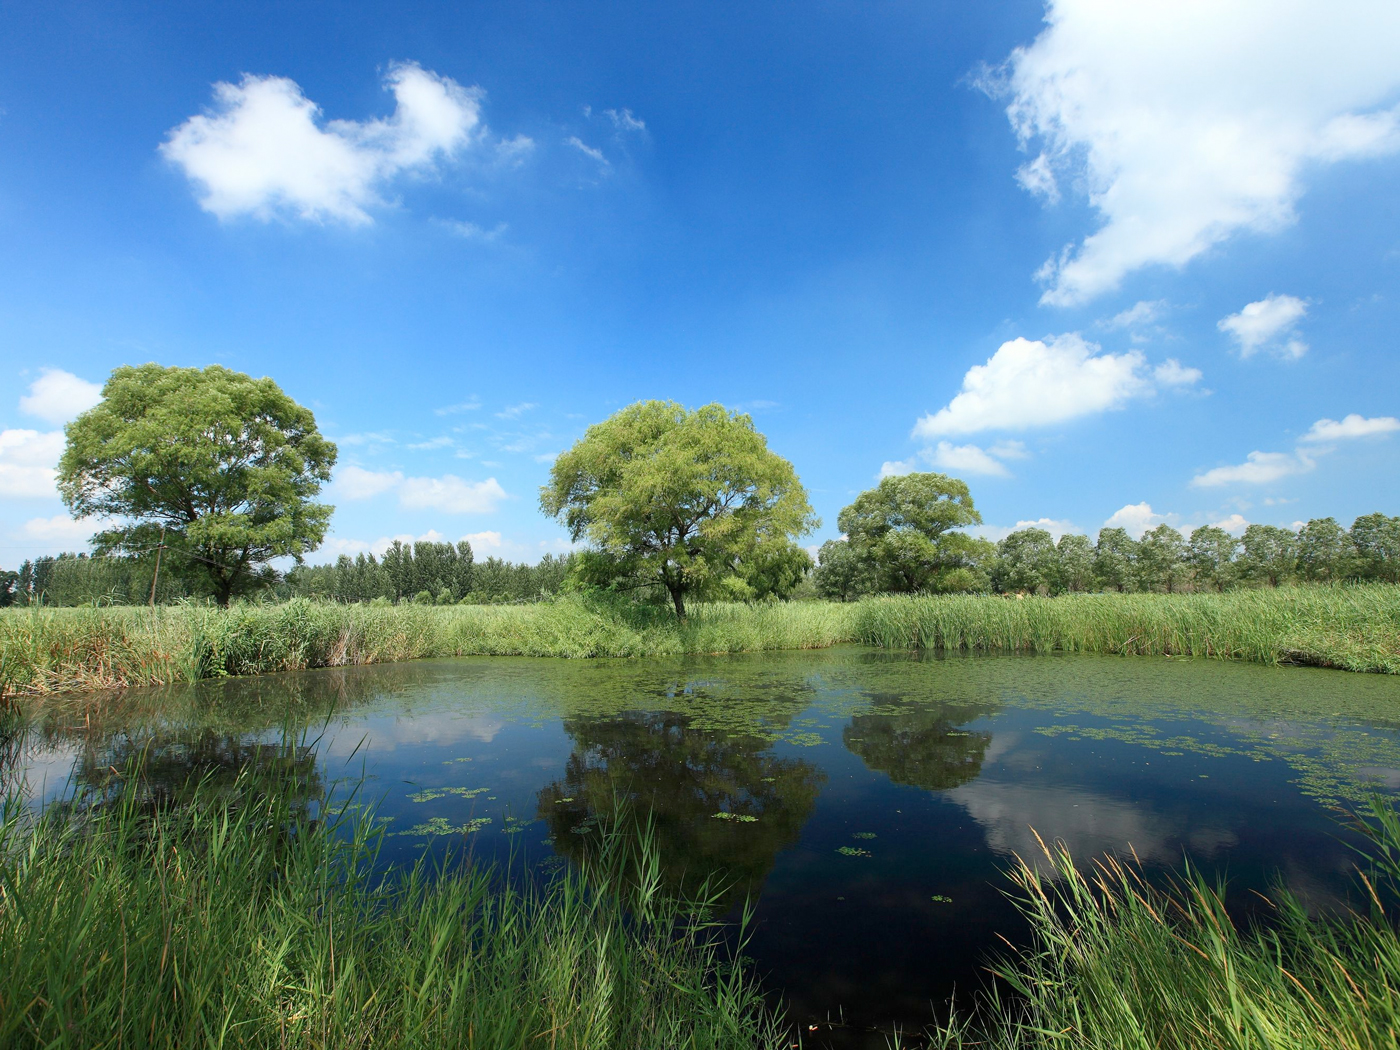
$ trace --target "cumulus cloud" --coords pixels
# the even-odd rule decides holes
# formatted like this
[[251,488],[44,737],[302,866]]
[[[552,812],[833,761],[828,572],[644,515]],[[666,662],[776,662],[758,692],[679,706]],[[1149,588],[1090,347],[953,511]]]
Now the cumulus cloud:
[[1247,304],[1237,313],[1229,315],[1218,322],[1218,329],[1231,335],[1238,345],[1241,357],[1247,358],[1261,349],[1268,349],[1281,357],[1297,359],[1307,352],[1308,346],[1296,333],[1296,324],[1307,313],[1307,302],[1294,296],[1270,294],[1265,299]]
[[1145,532],[1161,524],[1172,524],[1179,519],[1176,514],[1160,514],[1154,511],[1150,504],[1145,501],[1138,504],[1126,505],[1118,510],[1104,522],[1104,528],[1122,528],[1135,539],[1140,539]]
[[1125,5],[1117,0],[1048,0],[1045,28],[1032,44],[1017,49],[981,82],[994,95],[1009,97],[1008,116],[1024,147],[1037,152],[1017,176],[1022,186],[1053,202],[1064,187],[1082,190],[1102,221],[1098,230],[1048,261],[1037,276],[1048,285],[1041,301],[1059,306],[1080,303],[1117,286],[1125,274],[1155,264],[1180,267],[1238,231],[1272,232],[1294,221],[1304,170],[1346,160],[1384,155],[1400,149],[1400,115],[1392,107],[1400,81],[1400,5],[1357,0],[1319,4],[1311,0],[1149,0]]
[[1051,533],[1056,542],[1065,534],[1083,534],[1083,530],[1068,520],[1042,517],[1034,520],[1021,520],[1010,526],[983,525],[970,527],[967,531],[971,534],[996,542],[1017,531],[1033,528],[1042,529]]
[[1340,421],[1336,421],[1326,418],[1318,420],[1300,440],[1304,442],[1316,442],[1346,440],[1388,433],[1400,430],[1400,419],[1393,417],[1382,417],[1366,418],[1353,412]]
[[[1021,429],[1058,423],[1120,407],[1133,398],[1148,395],[1156,388],[1145,358],[1138,350],[1121,354],[1101,353],[1099,345],[1085,341],[1078,333],[1066,333],[1044,341],[1019,338],[1003,343],[986,363],[971,367],[964,377],[960,391],[944,408],[917,421],[914,436],[939,437],[996,429]],[[1159,367],[1156,380],[1176,384],[1198,380],[1200,373],[1171,362]]]
[[0,432],[0,496],[12,498],[51,498],[56,496],[56,466],[64,448],[65,440],[62,431],[42,432],[25,429],[7,429]]
[[1271,482],[1287,476],[1305,473],[1315,468],[1315,461],[1302,451],[1291,454],[1285,453],[1253,451],[1249,453],[1244,463],[1214,468],[1194,477],[1190,483],[1195,487],[1213,487],[1234,483],[1258,484]]
[[28,394],[20,397],[19,406],[21,411],[55,425],[66,423],[100,402],[102,397],[102,386],[82,379],[61,369],[43,368],[40,377],[30,385]]
[[1241,535],[1250,523],[1240,513],[1234,513],[1218,521],[1209,523],[1215,527],[1237,536]]
[[393,115],[385,119],[322,121],[321,112],[294,81],[283,77],[245,75],[238,84],[215,83],[213,107],[174,128],[160,148],[162,154],[181,169],[195,186],[200,206],[224,221],[246,214],[265,221],[280,213],[312,221],[334,220],[357,226],[372,221],[367,209],[382,203],[381,190],[388,181],[406,171],[428,171],[466,146],[481,123],[481,92],[407,62],[391,66],[383,81],[397,102]]
[[452,513],[487,513],[495,510],[498,503],[506,497],[506,493],[494,477],[478,482],[466,481],[454,475],[448,474],[440,478],[412,477],[405,479],[399,489],[400,502],[408,508],[434,509]]
[[351,465],[337,469],[334,478],[337,494],[344,498],[354,500],[371,498],[396,488],[403,482],[404,476],[400,471],[386,472],[375,472]]
[[941,441],[930,452],[930,457],[933,464],[945,471],[978,475],[1001,476],[1010,476],[1007,468],[987,451],[973,444],[961,445],[956,446],[947,441]]
[[1169,358],[1153,370],[1154,379],[1161,385],[1170,387],[1187,386],[1197,383],[1202,377],[1202,372],[1198,369],[1183,366],[1175,358]]

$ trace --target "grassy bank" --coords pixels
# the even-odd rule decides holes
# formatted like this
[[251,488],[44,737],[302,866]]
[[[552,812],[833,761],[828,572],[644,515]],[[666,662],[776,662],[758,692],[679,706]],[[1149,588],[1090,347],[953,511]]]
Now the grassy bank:
[[384,876],[374,870],[380,834],[370,814],[310,821],[291,797],[261,793],[246,775],[230,790],[197,789],[177,806],[158,807],[132,779],[102,806],[55,805],[36,821],[11,798],[0,825],[0,1043],[6,1047],[217,1046],[287,1048],[546,1047],[590,1048],[754,1048],[787,1045],[744,971],[728,964],[706,919],[659,896],[655,852],[644,837],[630,846],[614,835],[587,876],[568,872],[545,885],[458,863],[437,871],[424,864]]
[[1069,651],[1149,655],[1181,655],[1306,664],[1400,674],[1400,587],[1379,585],[1362,587],[1307,587],[1192,595],[1102,594],[1023,599],[962,596],[874,598],[850,605],[818,602],[696,606],[686,624],[677,624],[669,611],[575,598],[518,606],[343,605],[299,600],[273,605],[240,605],[227,610],[198,607],[0,610],[0,695],[161,684],[226,676],[462,655],[621,657],[812,648],[855,642],[891,648],[938,648],[995,651]]
[[1063,850],[1047,848],[1038,868],[1024,863],[1012,875],[1019,904],[1030,921],[1034,944],[996,968],[1017,997],[984,1002],[980,1011],[930,1035],[929,1046],[1001,1050],[1113,1050],[1135,1047],[1175,1050],[1381,1050],[1400,1041],[1400,936],[1383,900],[1395,900],[1400,886],[1400,822],[1388,804],[1379,804],[1368,827],[1375,839],[1372,865],[1357,878],[1363,904],[1358,912],[1311,917],[1303,903],[1285,891],[1276,891],[1261,924],[1242,927],[1228,915],[1218,890],[1190,871],[1165,890],[1149,885],[1136,867],[1108,860],[1081,870]]

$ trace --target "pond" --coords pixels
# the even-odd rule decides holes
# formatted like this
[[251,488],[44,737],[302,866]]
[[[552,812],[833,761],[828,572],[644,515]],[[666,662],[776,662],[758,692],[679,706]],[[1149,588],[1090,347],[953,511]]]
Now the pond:
[[294,773],[343,793],[356,783],[390,821],[385,857],[391,863],[468,842],[475,856],[513,857],[544,865],[575,861],[622,798],[652,813],[668,884],[690,890],[709,875],[726,879],[726,903],[757,902],[749,957],[798,1022],[817,1026],[817,1037],[856,1046],[897,1025],[916,1030],[957,990],[961,999],[984,983],[987,960],[1023,935],[1003,874],[1016,856],[1036,857],[1039,836],[1065,842],[1079,859],[1132,850],[1152,872],[1179,867],[1184,855],[1229,881],[1229,901],[1240,907],[1281,881],[1317,908],[1333,907],[1353,893],[1354,842],[1337,817],[1375,791],[1400,791],[1400,680],[1327,671],[1160,658],[922,655],[846,649],[646,661],[581,661],[475,658],[331,670],[140,691],[98,704],[76,699],[46,706],[0,768],[0,779],[41,804],[147,750],[151,776],[173,788],[194,772],[228,776],[248,762],[273,777]]

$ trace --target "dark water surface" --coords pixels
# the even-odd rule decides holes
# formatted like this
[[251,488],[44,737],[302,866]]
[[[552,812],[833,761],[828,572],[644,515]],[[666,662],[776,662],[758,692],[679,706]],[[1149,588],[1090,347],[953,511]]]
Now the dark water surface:
[[[1189,660],[1079,656],[920,656],[839,648],[827,651],[641,661],[580,661],[479,658],[321,671],[138,692],[98,704],[76,700],[49,706],[0,770],[0,781],[23,784],[37,804],[65,792],[70,778],[94,782],[144,748],[153,776],[176,786],[194,772],[231,776],[245,762],[261,762],[273,778],[293,769],[331,786],[369,777],[365,792],[392,821],[386,856],[399,861],[468,840],[475,854],[577,859],[621,797],[653,812],[670,885],[686,888],[717,872],[729,880],[728,902],[756,898],[756,928],[747,953],[804,1026],[844,1017],[846,1042],[874,1029],[920,1028],[957,987],[960,996],[980,986],[999,934],[1024,939],[1003,875],[1014,854],[1032,858],[1039,850],[1032,832],[1065,842],[1079,858],[1132,849],[1153,870],[1177,866],[1187,853],[1207,871],[1227,875],[1235,903],[1280,881],[1322,908],[1351,895],[1354,855],[1335,813],[1376,789],[1400,790],[1400,679]],[[257,746],[289,739],[302,741],[292,749]]]

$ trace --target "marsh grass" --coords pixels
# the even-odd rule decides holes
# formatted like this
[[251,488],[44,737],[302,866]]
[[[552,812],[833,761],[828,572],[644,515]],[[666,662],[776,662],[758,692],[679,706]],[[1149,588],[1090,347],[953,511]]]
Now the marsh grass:
[[370,808],[313,806],[315,820],[295,790],[268,793],[246,776],[232,786],[194,785],[178,806],[157,804],[130,774],[99,802],[71,797],[36,816],[11,795],[0,820],[0,1044],[6,1047],[150,1047],[407,1048],[426,1047],[747,1048],[787,1045],[753,982],[730,958],[702,904],[682,905],[661,895],[655,845],[645,824],[613,834],[584,872],[568,870],[545,883],[454,857],[387,871],[377,858],[383,833]]
[[994,967],[1012,995],[992,998],[929,1035],[929,1045],[952,1048],[976,1046],[992,1050],[1117,1050],[1136,1047],[1173,1050],[1380,1050],[1400,1045],[1400,945],[1395,916],[1382,901],[1397,899],[1400,851],[1400,820],[1389,802],[1376,802],[1366,828],[1375,845],[1368,871],[1357,871],[1363,902],[1359,911],[1315,916],[1294,896],[1280,889],[1261,903],[1265,921],[1242,926],[1225,909],[1221,889],[1190,868],[1164,888],[1150,884],[1137,864],[1108,859],[1081,869],[1063,847],[1046,847],[1042,864],[1020,863],[1012,873],[1013,895],[1032,928],[1034,944]]
[[810,602],[700,605],[681,624],[665,609],[581,596],[516,606],[346,605],[299,599],[279,604],[238,604],[226,610],[197,605],[133,608],[0,610],[0,696],[176,683],[210,678],[451,656],[634,657],[818,648],[852,641],[886,648],[1045,652],[1054,650],[1132,655],[1177,655],[1305,664],[1400,674],[1400,586],[1373,585],[1356,587],[1305,587],[1212,594],[1086,594],[1044,598],[946,596],[870,598],[853,604]]

